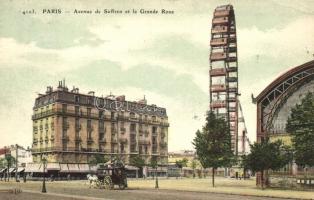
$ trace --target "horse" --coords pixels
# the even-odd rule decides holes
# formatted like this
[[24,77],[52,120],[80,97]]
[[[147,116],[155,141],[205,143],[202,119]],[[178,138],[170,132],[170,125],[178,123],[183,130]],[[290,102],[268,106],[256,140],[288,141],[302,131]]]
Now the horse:
[[87,179],[89,182],[89,188],[91,188],[92,184],[94,188],[97,184],[98,180],[98,179],[96,175],[87,174]]

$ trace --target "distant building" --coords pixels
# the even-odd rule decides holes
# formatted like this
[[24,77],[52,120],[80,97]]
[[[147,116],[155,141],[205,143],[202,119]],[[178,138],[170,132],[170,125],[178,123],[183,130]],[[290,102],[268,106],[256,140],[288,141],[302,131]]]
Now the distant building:
[[131,156],[141,155],[148,165],[152,159],[156,159],[160,165],[166,165],[168,161],[168,120],[166,109],[152,105],[148,105],[145,99],[138,102],[134,102],[126,101],[124,96],[115,97],[111,95],[107,97],[96,97],[92,91],[87,94],[79,93],[79,88],[73,88],[70,92],[62,80],[55,91],[52,87],[47,87],[46,94],[40,94],[36,99],[33,109],[34,113],[32,117],[33,123],[33,141],[32,150],[34,162],[41,162],[42,155],[46,154],[48,162],[71,163],[89,163],[95,155],[109,156],[110,158],[118,157],[128,164]]
[[168,160],[169,164],[175,164],[177,160],[178,161],[181,160],[185,158],[189,161],[189,163],[194,159],[196,158],[196,152],[192,150],[178,150],[180,151],[176,151],[170,152],[168,154]]
[[[32,162],[33,161],[32,156],[31,149],[27,148],[26,150],[25,148],[21,146],[16,144],[17,145],[4,146],[6,147],[0,148],[0,158],[5,158],[5,154],[10,155],[18,162],[18,167],[25,167],[27,164]],[[15,162],[14,165],[15,167]]]

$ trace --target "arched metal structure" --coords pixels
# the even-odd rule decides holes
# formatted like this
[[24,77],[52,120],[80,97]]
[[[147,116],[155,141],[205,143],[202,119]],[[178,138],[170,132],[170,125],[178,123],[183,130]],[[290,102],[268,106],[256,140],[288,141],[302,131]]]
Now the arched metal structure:
[[217,114],[220,117],[225,118],[229,125],[231,137],[232,148],[237,156],[238,152],[238,80],[237,47],[236,25],[234,11],[232,5],[223,5],[216,8],[214,12],[212,21],[211,38],[210,44],[211,48],[210,55],[210,67],[209,76],[210,84],[209,88],[210,98],[210,110]]
[[[308,92],[314,92],[314,60],[294,68],[288,71],[276,79],[270,84],[254,99],[253,98],[254,103],[257,103],[257,141],[259,141],[264,137],[275,134],[285,133],[285,126],[286,120],[290,113],[291,108],[301,101],[301,97]],[[279,120],[281,120],[282,125],[278,126]]]

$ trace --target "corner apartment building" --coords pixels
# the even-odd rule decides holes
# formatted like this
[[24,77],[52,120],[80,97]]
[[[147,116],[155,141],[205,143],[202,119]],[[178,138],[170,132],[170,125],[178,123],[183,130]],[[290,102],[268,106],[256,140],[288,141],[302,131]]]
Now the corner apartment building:
[[48,162],[71,163],[87,163],[97,154],[110,156],[111,158],[118,157],[128,164],[131,156],[140,155],[149,164],[152,159],[156,159],[160,165],[167,164],[168,150],[168,119],[165,108],[158,107],[155,105],[148,105],[145,99],[139,102],[126,101],[124,96],[115,97],[111,95],[107,97],[96,97],[92,91],[87,94],[80,94],[78,88],[74,88],[70,91],[61,80],[56,90],[49,86],[45,94],[41,94],[36,98],[32,116],[33,124],[33,137],[32,152],[34,162],[41,162],[42,154],[46,155]]

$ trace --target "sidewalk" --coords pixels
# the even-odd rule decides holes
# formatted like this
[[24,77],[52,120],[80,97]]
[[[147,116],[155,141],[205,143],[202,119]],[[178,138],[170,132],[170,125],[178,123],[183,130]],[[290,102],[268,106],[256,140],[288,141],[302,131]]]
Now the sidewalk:
[[[217,178],[215,181],[215,188],[212,187],[211,183],[211,179],[188,179],[185,178],[176,180],[173,179],[169,180],[165,179],[159,180],[159,186],[160,190],[166,190],[189,191],[208,192],[222,194],[233,194],[247,196],[270,197],[282,198],[293,199],[314,199],[314,191],[304,191],[286,190],[268,189],[262,190],[255,186],[255,180],[240,180],[221,178]],[[142,189],[150,189],[154,188],[155,184],[154,180],[131,180],[127,182],[132,189],[132,187]]]

